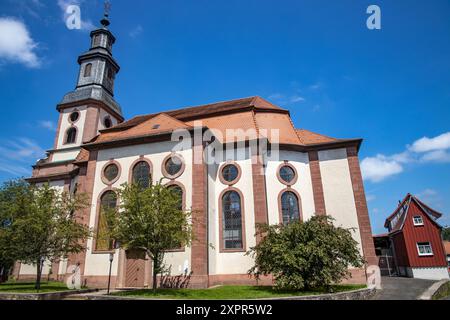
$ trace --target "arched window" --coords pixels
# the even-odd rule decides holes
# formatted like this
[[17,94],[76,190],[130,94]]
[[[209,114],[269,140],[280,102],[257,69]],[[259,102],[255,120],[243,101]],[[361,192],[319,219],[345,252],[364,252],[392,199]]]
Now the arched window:
[[170,184],[169,189],[179,197],[178,209],[181,210],[183,210],[183,191],[181,187],[177,185],[171,185]]
[[223,249],[243,249],[242,215],[241,204],[241,198],[238,192],[234,191],[227,191],[222,198],[222,215],[223,222],[222,226],[223,238]]
[[89,63],[85,66],[84,73],[84,77],[90,77],[91,75],[92,65],[93,64]]
[[100,45],[101,39],[100,35],[95,35],[93,39],[93,47],[101,46]]
[[300,219],[300,215],[299,204],[298,198],[295,193],[290,191],[287,191],[282,194],[281,199],[281,201],[282,221],[284,225],[288,224],[293,221],[298,220]]
[[103,123],[105,127],[105,128],[109,128],[112,127],[112,121],[110,117],[108,116],[104,118]]
[[145,188],[149,187],[150,183],[151,174],[150,171],[150,165],[145,161],[140,161],[133,167],[132,176],[132,182],[140,185]]
[[103,251],[111,250],[113,246],[112,240],[107,234],[108,228],[109,228],[106,216],[110,210],[114,210],[117,205],[117,194],[113,191],[107,191],[101,196],[100,203],[100,210],[98,220],[97,230],[96,245],[96,250]]
[[75,127],[72,127],[68,129],[66,133],[66,144],[70,144],[75,143],[76,139],[76,137],[77,131]]

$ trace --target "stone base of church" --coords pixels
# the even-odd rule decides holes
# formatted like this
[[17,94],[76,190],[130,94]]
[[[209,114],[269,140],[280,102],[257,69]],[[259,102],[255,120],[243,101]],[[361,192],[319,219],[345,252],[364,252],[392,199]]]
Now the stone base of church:
[[[273,276],[265,276],[257,280],[247,274],[224,274],[222,275],[217,275],[191,276],[189,284],[189,288],[198,289],[222,285],[235,285],[268,286],[273,284]],[[82,276],[82,285],[91,288],[105,289],[108,285],[108,276]],[[351,278],[342,280],[342,284],[363,284],[367,283],[365,269],[351,269]],[[21,274],[18,281],[35,281],[36,277],[35,275],[31,275]],[[119,288],[116,276],[111,276],[110,287],[112,289]],[[54,277],[50,277],[50,280],[64,282],[67,276],[63,275],[59,275],[58,278]],[[47,281],[47,275],[43,275],[42,281]],[[152,286],[151,281],[147,287],[151,288]]]

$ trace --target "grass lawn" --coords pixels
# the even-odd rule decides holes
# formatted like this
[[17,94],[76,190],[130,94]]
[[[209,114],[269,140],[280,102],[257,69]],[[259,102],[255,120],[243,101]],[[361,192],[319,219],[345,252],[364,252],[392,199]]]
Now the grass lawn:
[[[38,293],[34,288],[35,282],[7,282],[0,284],[0,293]],[[65,284],[60,282],[47,282],[43,281],[45,282],[41,282],[41,288],[39,291],[39,293],[55,292],[60,291],[67,291],[69,290]]]
[[[328,293],[323,290],[309,291],[278,291],[269,286],[222,286],[209,289],[158,289],[155,294],[151,289],[146,289],[126,291],[116,292],[112,295],[135,297],[167,299],[205,299],[209,300],[222,299],[248,299],[269,298],[282,297],[297,296],[314,295]],[[366,285],[337,285],[339,286],[333,286],[333,292],[340,292],[361,289],[366,287]]]
[[450,296],[450,281],[448,281],[440,287],[437,291],[432,297],[433,300],[439,300]]

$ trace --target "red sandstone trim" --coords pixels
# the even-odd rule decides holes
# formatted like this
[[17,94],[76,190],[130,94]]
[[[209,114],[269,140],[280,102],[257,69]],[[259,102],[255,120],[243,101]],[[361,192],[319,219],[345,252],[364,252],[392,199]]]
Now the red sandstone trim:
[[[266,186],[266,178],[264,170],[263,161],[262,156],[256,154],[252,156],[252,172],[253,192],[254,206],[255,224],[268,224],[268,218]],[[258,234],[256,237],[256,243],[258,244],[262,239],[261,235]]]
[[54,149],[57,149],[58,145],[59,136],[62,122],[63,114],[64,113],[60,112],[58,122],[56,133],[56,136],[54,142]]
[[193,148],[192,171],[192,209],[193,231],[195,238],[191,246],[191,267],[193,274],[191,281],[192,285],[197,288],[208,287],[208,280],[207,276],[208,272],[208,262],[207,215],[207,197],[207,169],[203,155],[204,151],[202,142],[194,140]]
[[[92,196],[94,185],[95,175],[97,158],[98,152],[93,150],[89,155],[89,159],[86,166],[81,166],[78,181],[79,187],[79,191],[87,194]],[[80,253],[70,255],[67,260],[67,266],[79,263],[80,265],[80,270],[82,277],[84,274],[86,255],[86,250]],[[86,225],[89,226],[90,217],[91,211],[91,206],[75,214],[77,221]],[[87,249],[87,240],[83,244]],[[93,200],[91,197],[91,204]]]
[[86,111],[86,112],[83,131],[82,142],[89,141],[97,135],[98,121],[100,115],[100,111],[97,106],[92,106],[88,105]]
[[356,147],[349,147],[347,150],[347,155],[350,172],[358,220],[362,245],[363,253],[368,265],[377,265],[377,258],[375,252],[371,229],[370,221],[369,217],[361,172],[358,157],[358,153]]
[[309,164],[312,184],[315,209],[316,215],[326,215],[326,210],[324,196],[323,187],[320,168],[318,153],[317,151],[311,151],[307,154],[309,154]]

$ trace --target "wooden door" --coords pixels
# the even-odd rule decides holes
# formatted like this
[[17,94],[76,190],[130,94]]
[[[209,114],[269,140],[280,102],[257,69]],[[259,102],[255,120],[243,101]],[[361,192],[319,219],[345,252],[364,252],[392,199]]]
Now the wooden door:
[[130,250],[126,252],[126,260],[125,283],[125,287],[132,288],[140,288],[144,287],[145,269],[145,254],[142,252],[134,250]]

